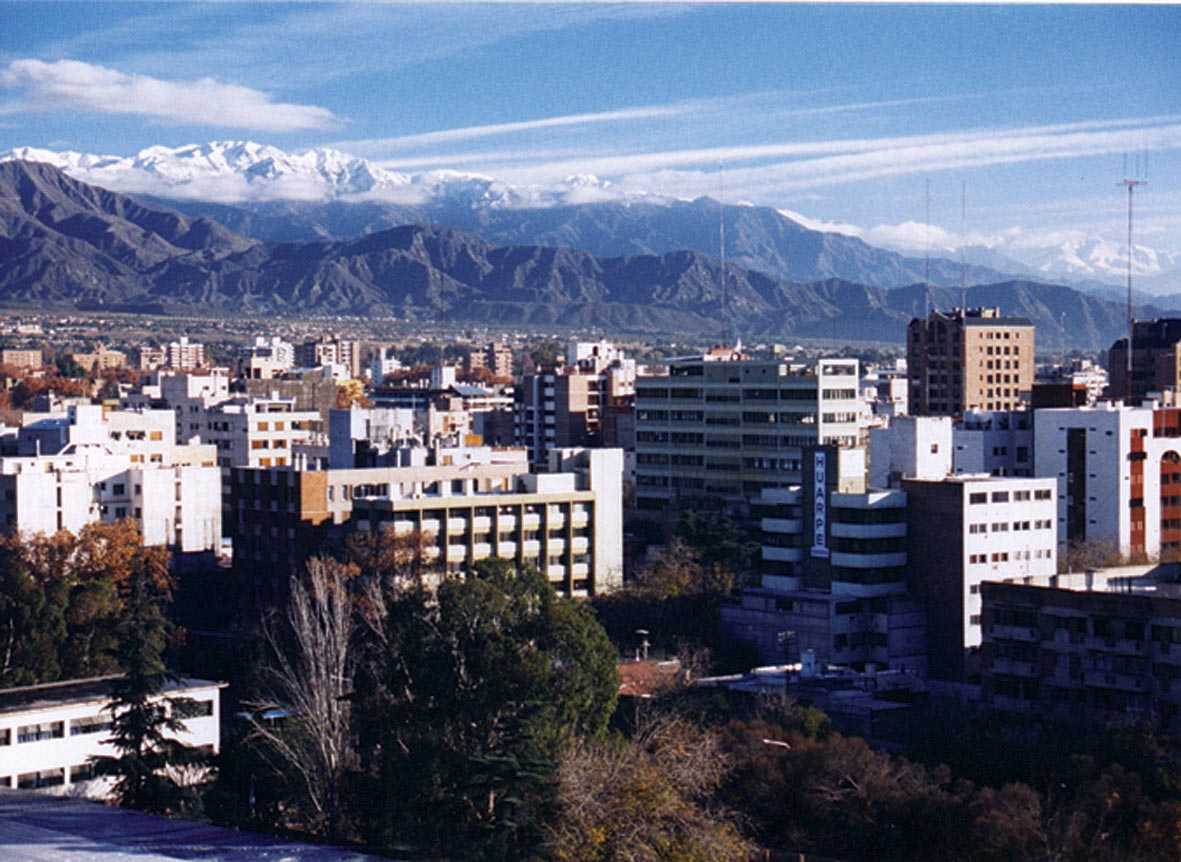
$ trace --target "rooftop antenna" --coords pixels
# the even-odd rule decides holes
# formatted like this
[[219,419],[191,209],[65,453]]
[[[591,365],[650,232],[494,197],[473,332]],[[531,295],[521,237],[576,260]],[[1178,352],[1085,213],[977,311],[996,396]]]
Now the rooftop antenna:
[[[1128,331],[1126,357],[1126,384],[1125,389],[1127,404],[1132,404],[1133,392],[1132,376],[1133,372],[1133,346],[1134,330],[1133,307],[1133,228],[1134,188],[1147,184],[1147,179],[1129,178],[1126,171],[1127,159],[1126,153],[1124,158],[1125,170],[1125,177],[1119,185],[1127,186],[1128,198],[1127,278],[1127,319]],[[1139,157],[1137,154],[1135,162],[1136,175],[1139,175]],[[1147,153],[1145,153],[1145,161],[1147,164]]]
[[924,291],[924,320],[930,316],[930,181],[928,177],[925,186],[926,191],[925,198],[924,242],[925,248]]
[[721,300],[722,348],[728,346],[726,295],[726,240],[724,210],[725,206],[725,170],[724,161],[720,161],[719,222]]
[[966,181],[962,181],[961,196],[961,239],[960,246],[961,268],[961,309],[966,314],[967,307],[966,298],[966,292],[967,286],[965,245],[966,239]]

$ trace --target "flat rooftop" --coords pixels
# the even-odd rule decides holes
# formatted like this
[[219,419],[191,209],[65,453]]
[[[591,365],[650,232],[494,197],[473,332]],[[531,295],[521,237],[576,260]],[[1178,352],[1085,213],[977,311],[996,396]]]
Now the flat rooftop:
[[[111,682],[117,677],[107,676],[80,680],[72,680],[0,690],[0,714],[60,706],[73,703],[88,703],[109,698]],[[214,686],[224,687],[225,683],[188,678],[170,681],[164,685],[163,693],[167,694]]]
[[380,858],[343,848],[300,843],[261,835],[141,813],[86,800],[48,795],[41,792],[0,789],[0,859],[28,862],[250,862],[373,862]]

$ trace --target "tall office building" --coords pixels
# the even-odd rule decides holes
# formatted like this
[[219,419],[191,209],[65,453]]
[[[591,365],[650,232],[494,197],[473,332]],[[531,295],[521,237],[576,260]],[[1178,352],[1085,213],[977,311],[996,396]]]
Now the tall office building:
[[912,415],[961,415],[971,409],[994,411],[1015,409],[1030,404],[1034,372],[1034,326],[1025,318],[1002,317],[997,308],[956,309],[949,313],[934,311],[925,319],[913,319],[907,329],[907,364],[909,380],[909,408]]
[[862,421],[858,407],[858,360],[825,358],[814,365],[794,365],[783,362],[751,361],[729,350],[671,361],[665,373],[636,378],[636,495],[639,508],[658,509],[683,505],[700,508],[724,508],[742,516],[759,501],[764,488],[796,486],[802,481],[803,448],[828,442],[846,448],[861,445]]

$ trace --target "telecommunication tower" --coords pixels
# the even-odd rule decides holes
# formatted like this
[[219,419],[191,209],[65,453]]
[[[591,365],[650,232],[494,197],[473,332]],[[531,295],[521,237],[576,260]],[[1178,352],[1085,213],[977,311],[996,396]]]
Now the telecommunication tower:
[[[1132,375],[1133,371],[1133,341],[1134,329],[1133,306],[1133,227],[1134,193],[1135,188],[1148,184],[1146,179],[1131,178],[1125,177],[1119,185],[1127,186],[1128,198],[1127,276],[1127,323],[1128,329],[1126,359],[1126,383],[1125,392],[1128,405],[1132,403],[1133,393]],[[1138,167],[1139,159],[1137,158],[1137,173],[1139,173]],[[1147,155],[1144,160],[1147,164]]]

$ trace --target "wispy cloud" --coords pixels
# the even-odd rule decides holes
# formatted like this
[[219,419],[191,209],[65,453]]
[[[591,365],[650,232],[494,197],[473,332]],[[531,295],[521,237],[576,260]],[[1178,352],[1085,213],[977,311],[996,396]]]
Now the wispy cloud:
[[[397,155],[402,151],[443,144],[456,144],[493,137],[583,126],[684,119],[693,115],[700,122],[728,127],[736,118],[756,112],[764,121],[799,119],[831,114],[877,111],[980,98],[982,94],[963,94],[830,104],[802,107],[785,107],[803,97],[812,98],[832,92],[776,90],[705,99],[691,99],[662,104],[640,106],[597,112],[580,113],[504,123],[476,125],[394,137],[339,141],[330,145],[354,153],[405,164]],[[703,155],[706,160],[722,151],[716,148],[712,150],[689,150],[682,153],[694,161]],[[661,153],[658,158],[666,159],[675,153]],[[461,156],[466,161],[470,160],[471,153]],[[739,152],[729,148],[728,153]]]
[[888,177],[1046,160],[1066,159],[1139,150],[1167,150],[1181,148],[1181,117],[1159,117],[888,137],[784,142],[747,146],[618,153],[527,164],[517,157],[500,172],[493,163],[484,168],[511,181],[546,182],[576,173],[588,173],[612,179],[622,187],[687,196],[715,193],[719,161],[726,163],[727,185],[735,194],[764,202],[772,195],[840,185]]
[[107,67],[74,60],[44,61],[33,59],[19,59],[0,72],[0,84],[24,91],[23,108],[28,111],[63,109],[143,116],[160,122],[181,125],[205,125],[273,132],[331,128],[339,123],[332,112],[322,107],[276,102],[267,93],[239,85],[223,83],[211,78],[180,82],[124,73]]
[[500,135],[568,127],[676,117],[692,109],[683,104],[575,114],[523,121],[475,126],[389,138],[347,141],[330,145],[360,155],[378,152],[385,154],[399,149],[444,143],[454,143]]

